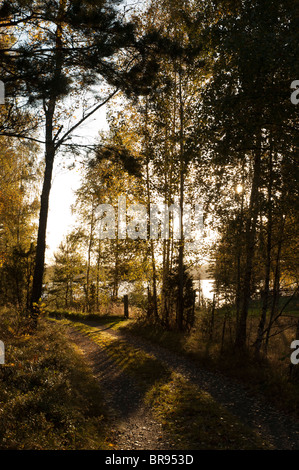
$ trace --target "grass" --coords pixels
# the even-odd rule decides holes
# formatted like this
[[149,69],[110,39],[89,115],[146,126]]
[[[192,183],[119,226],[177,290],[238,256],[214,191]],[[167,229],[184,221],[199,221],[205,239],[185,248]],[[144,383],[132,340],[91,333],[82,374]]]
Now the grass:
[[89,450],[107,448],[106,437],[106,423],[100,388],[83,359],[81,353],[70,344],[62,328],[45,319],[41,319],[37,331],[33,334],[29,335],[15,314],[9,311],[1,311],[0,316],[0,338],[5,343],[6,363],[0,367],[0,449],[33,450]]
[[[298,316],[299,312],[299,297],[297,296],[290,298],[292,297],[284,296],[280,296],[278,300],[278,312],[283,311],[284,314]],[[261,302],[260,298],[255,300],[251,300],[250,307],[250,314],[260,316],[261,308]]]
[[77,322],[77,323],[71,325],[94,341],[98,345],[105,349],[110,358],[112,358],[118,367],[133,377],[136,381],[139,387],[145,391],[147,390],[149,386],[162,378],[168,377],[170,373],[168,369],[159,361],[151,355],[145,353],[143,350],[134,348],[126,342],[112,336],[104,331],[100,331],[98,328]]
[[[210,342],[206,334],[199,328],[195,329],[189,334],[183,334],[176,331],[169,331],[150,324],[146,321],[132,321],[128,323],[119,323],[117,328],[151,341],[170,350],[183,355],[187,358],[194,361],[201,366],[214,371],[218,371],[241,382],[254,393],[261,393],[274,405],[280,409],[299,417],[299,384],[290,379],[289,370],[291,349],[290,345],[294,337],[294,330],[285,331],[282,336],[277,335],[271,339],[268,357],[261,357],[258,362],[251,353],[241,356],[235,353],[229,338],[226,339],[222,348],[220,342],[222,331],[223,320],[220,316],[215,322],[214,338]],[[258,320],[252,316],[249,320],[249,334],[255,335]]]
[[102,347],[115,362],[118,367],[132,376],[144,393],[144,402],[150,406],[155,417],[162,425],[165,433],[176,448],[181,450],[214,449],[267,449],[272,448],[266,443],[253,431],[244,426],[237,418],[227,411],[208,394],[189,382],[178,374],[173,372],[159,360],[139,349],[92,326],[77,322],[71,325]]
[[[290,345],[295,336],[295,327],[288,329],[270,339],[268,357],[261,357],[259,361],[250,353],[245,356],[237,355],[234,351],[232,344],[234,333],[230,326],[230,319],[227,323],[225,340],[222,348],[220,339],[222,335],[224,314],[223,310],[215,315],[214,334],[212,340],[208,339],[207,329],[208,325],[208,317],[204,317],[195,329],[189,334],[183,334],[176,331],[165,330],[158,325],[151,324],[145,320],[137,319],[126,320],[122,317],[113,316],[93,318],[94,322],[115,330],[122,330],[144,338],[182,355],[189,359],[193,360],[201,366],[212,370],[219,371],[241,382],[254,393],[261,393],[274,405],[280,409],[299,417],[299,384],[290,379]],[[254,340],[257,329],[258,316],[251,314],[248,320],[248,334],[250,341]],[[288,324],[288,318],[281,317],[277,332]],[[75,320],[80,321],[79,313]]]
[[190,383],[179,374],[173,373],[170,380],[162,384],[156,384],[146,396],[146,400],[152,408],[157,418],[161,421],[164,431],[171,436],[176,447],[186,450],[254,450],[271,449],[270,445],[245,426],[236,418],[213,399],[209,393],[203,391],[198,387]]
[[[278,334],[270,338],[268,353],[267,357],[263,356],[257,361],[251,352],[244,356],[236,354],[233,347],[234,333],[234,313],[220,309],[215,315],[213,338],[209,339],[208,331],[209,327],[209,314],[201,312],[197,325],[189,334],[183,334],[177,331],[170,331],[148,322],[139,318],[133,318],[126,321],[123,316],[90,316],[91,320],[114,330],[122,330],[149,340],[170,350],[181,354],[208,369],[218,371],[241,382],[254,393],[262,393],[268,401],[280,409],[299,417],[299,382],[290,379],[290,357],[291,353],[290,344],[296,337],[296,327],[286,328],[290,322],[289,316],[281,317],[273,332]],[[259,318],[256,314],[257,302],[253,302],[248,321],[248,344],[253,343],[256,335]],[[293,299],[287,314],[289,315],[299,299]],[[222,346],[223,324],[225,316],[227,320],[224,339]],[[84,318],[78,312],[75,317],[67,316],[80,322]]]

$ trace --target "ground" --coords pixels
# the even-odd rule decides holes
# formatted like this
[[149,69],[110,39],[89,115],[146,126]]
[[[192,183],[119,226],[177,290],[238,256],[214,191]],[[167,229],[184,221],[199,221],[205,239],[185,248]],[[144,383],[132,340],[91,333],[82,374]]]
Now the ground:
[[108,438],[110,448],[126,450],[213,449],[299,449],[299,421],[272,407],[260,396],[253,395],[239,383],[220,374],[202,369],[195,363],[160,346],[122,331],[112,330],[109,326],[87,321],[83,323],[74,322],[68,324],[68,334],[91,366],[94,374],[100,383],[110,419],[110,426]]

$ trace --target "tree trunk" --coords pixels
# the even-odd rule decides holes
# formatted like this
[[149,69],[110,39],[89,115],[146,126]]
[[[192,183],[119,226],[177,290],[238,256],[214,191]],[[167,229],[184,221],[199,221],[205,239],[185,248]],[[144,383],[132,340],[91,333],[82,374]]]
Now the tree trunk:
[[280,263],[281,253],[283,242],[284,231],[285,225],[285,216],[282,216],[282,223],[279,241],[277,250],[276,261],[275,273],[274,278],[273,297],[271,310],[269,322],[267,329],[265,345],[265,353],[267,353],[268,346],[270,333],[274,318],[276,309],[278,303],[280,286]]
[[[145,143],[146,165],[146,176],[147,198],[148,224],[148,233],[150,233],[150,217],[151,195],[150,185],[149,164],[149,145],[148,122],[148,99],[146,96],[145,121]],[[157,281],[156,266],[155,255],[154,242],[151,238],[150,242],[151,258],[152,269],[153,283],[153,294],[152,298],[154,318],[157,321],[159,317],[158,311],[157,292]]]
[[[39,220],[38,236],[37,241],[35,266],[33,280],[30,311],[36,325],[38,309],[37,306],[42,295],[44,268],[46,245],[46,235],[50,194],[54,160],[56,151],[53,133],[53,126],[54,116],[57,98],[56,89],[52,89],[50,95],[47,106],[45,98],[44,101],[44,109],[46,122],[45,129],[45,161],[46,165],[45,169],[43,187],[41,197],[41,202]],[[55,48],[56,54],[56,59],[53,77],[55,83],[59,82],[61,75],[63,55],[62,57],[62,20],[66,5],[66,0],[60,0],[59,9],[57,17],[56,40]]]
[[100,269],[101,251],[101,240],[99,240],[98,251],[97,258],[96,277],[96,309],[98,313],[99,311],[99,299],[100,281]]
[[152,260],[153,280],[153,304],[154,314],[155,320],[158,320],[159,317],[158,312],[157,293],[157,283],[156,264],[155,260],[154,243],[152,239],[151,241],[151,254]]
[[163,323],[167,329],[170,327],[169,318],[169,312],[168,291],[168,287],[167,283],[169,278],[169,274],[170,252],[170,240],[164,240],[163,245],[163,264],[162,287],[162,294],[161,298],[162,310]]
[[184,214],[184,174],[185,170],[184,153],[184,108],[182,94],[182,81],[181,72],[180,70],[179,81],[179,89],[180,111],[180,198],[181,220],[180,231],[179,254],[179,267],[178,265],[179,273],[178,280],[179,284],[178,289],[178,300],[177,323],[178,329],[182,332],[184,325],[183,326],[184,316],[184,220],[183,222]]
[[118,299],[119,283],[119,251],[118,240],[116,240],[115,243],[115,249],[114,253],[115,255],[114,270],[114,274],[113,289],[112,300],[115,301]]
[[242,292],[242,305],[239,322],[237,326],[237,331],[235,344],[238,349],[242,350],[246,348],[247,330],[247,321],[250,297],[251,295],[251,286],[252,276],[253,260],[255,249],[255,242],[256,228],[259,204],[259,193],[261,164],[261,138],[259,137],[257,141],[257,148],[255,153],[253,173],[253,177],[250,203],[246,225],[246,260],[244,280]]
[[128,295],[125,295],[124,298],[124,316],[127,320],[129,317],[129,308],[128,299]]
[[237,243],[237,269],[236,290],[236,324],[238,325],[240,313],[241,301],[241,270],[242,250],[243,230],[244,230],[243,226],[244,222],[244,166],[243,164],[242,173],[242,189],[243,187],[241,198],[240,216],[240,220],[238,234],[239,239]]
[[86,284],[86,310],[89,314],[90,312],[90,279],[91,259],[91,254],[93,243],[94,222],[94,211],[93,202],[92,204],[92,208],[90,224],[90,230],[88,246],[88,256],[87,263]]
[[267,251],[266,255],[265,278],[262,308],[261,316],[258,328],[257,338],[255,344],[255,354],[259,355],[263,339],[265,325],[266,321],[269,299],[270,278],[271,264],[272,238],[272,189],[273,173],[272,168],[273,164],[272,159],[272,148],[270,148],[269,163],[269,174],[268,197],[268,213],[267,236]]
[[52,177],[55,152],[52,136],[52,119],[54,110],[52,110],[47,114],[46,121],[46,133],[47,137],[46,142],[46,156],[45,154],[46,166],[44,176],[43,189],[42,189],[40,209],[38,234],[36,250],[36,256],[31,298],[31,311],[32,313],[36,312],[35,304],[38,304],[42,295],[42,290],[44,270],[46,243],[46,235],[49,203],[49,199]]

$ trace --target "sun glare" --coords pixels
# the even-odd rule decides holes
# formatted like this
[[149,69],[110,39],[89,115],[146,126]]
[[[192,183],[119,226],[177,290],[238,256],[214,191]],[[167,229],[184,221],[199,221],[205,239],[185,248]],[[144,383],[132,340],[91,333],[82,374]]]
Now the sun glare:
[[243,186],[244,185],[238,184],[236,188],[236,193],[238,194],[242,194],[244,189]]

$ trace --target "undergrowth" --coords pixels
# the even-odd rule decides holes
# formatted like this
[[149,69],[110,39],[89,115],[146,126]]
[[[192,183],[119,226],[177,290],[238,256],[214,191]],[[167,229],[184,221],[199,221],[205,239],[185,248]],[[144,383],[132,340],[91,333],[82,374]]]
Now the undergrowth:
[[81,355],[67,339],[62,327],[46,319],[40,319],[37,330],[32,334],[28,334],[22,327],[22,321],[13,313],[7,310],[0,313],[0,339],[5,343],[5,364],[0,366],[0,449],[39,450],[72,450],[105,448],[105,420],[100,389],[91,372],[83,360]]

